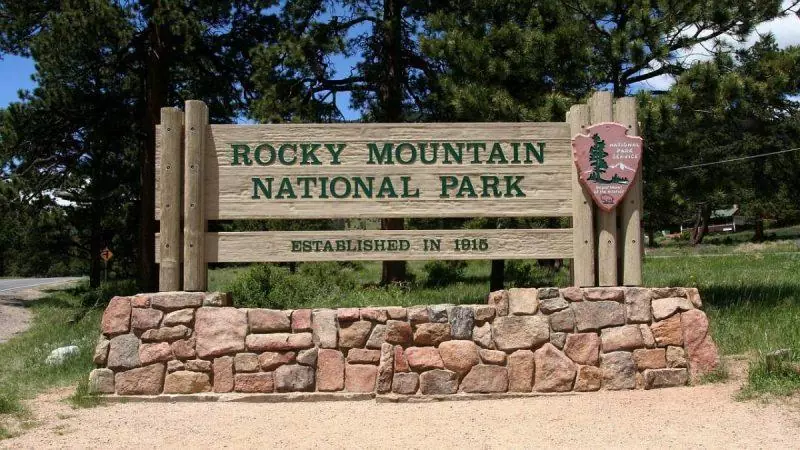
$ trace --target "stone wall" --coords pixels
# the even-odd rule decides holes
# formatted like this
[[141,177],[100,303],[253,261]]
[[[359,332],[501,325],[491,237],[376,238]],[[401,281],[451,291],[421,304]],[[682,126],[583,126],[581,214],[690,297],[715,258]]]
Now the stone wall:
[[698,291],[692,288],[539,288],[491,292],[485,305],[348,308],[286,311],[232,308],[226,294],[173,292],[112,298],[102,318],[102,335],[93,358],[98,367],[90,373],[90,385],[95,392],[124,395],[186,394],[204,392],[266,393],[307,391],[326,392],[371,392],[401,396],[475,393],[595,391],[601,389],[645,389],[684,385],[717,368],[718,352],[711,338]]

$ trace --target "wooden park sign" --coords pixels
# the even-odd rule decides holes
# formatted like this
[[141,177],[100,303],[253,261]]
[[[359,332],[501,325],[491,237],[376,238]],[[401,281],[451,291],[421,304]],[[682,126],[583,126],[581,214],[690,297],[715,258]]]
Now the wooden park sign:
[[[156,216],[161,222],[157,243],[161,290],[205,290],[208,262],[261,262],[350,260],[506,259],[573,258],[576,284],[585,286],[641,283],[640,247],[636,247],[636,265],[620,260],[623,277],[617,277],[617,252],[610,256],[598,250],[591,201],[579,183],[572,156],[571,141],[589,122],[593,109],[601,121],[624,122],[635,135],[635,103],[630,97],[616,101],[616,118],[609,93],[597,93],[589,105],[573,106],[569,123],[334,124],[208,125],[208,108],[200,101],[187,101],[185,114],[176,108],[162,108],[162,122],[157,128]],[[572,229],[280,231],[207,233],[207,221],[248,219],[409,218],[419,217],[572,217]],[[630,230],[636,230],[633,246],[640,246],[638,201]],[[603,265],[614,265],[613,276],[603,276]],[[618,253],[628,254],[627,239]],[[609,232],[613,234],[616,250],[616,225]],[[619,231],[627,238],[628,226]]]

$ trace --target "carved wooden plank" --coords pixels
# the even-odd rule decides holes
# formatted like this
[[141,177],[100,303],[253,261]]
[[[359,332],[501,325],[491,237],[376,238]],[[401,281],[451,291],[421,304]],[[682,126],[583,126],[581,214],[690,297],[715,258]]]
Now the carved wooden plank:
[[[372,230],[293,232],[234,232],[206,233],[206,244],[205,257],[208,262],[271,262],[357,260],[444,260],[503,259],[552,259],[573,257],[571,229],[503,229],[499,230]],[[376,241],[383,241],[384,251],[375,251]],[[372,250],[366,250],[366,241],[372,242]],[[329,251],[325,251],[325,242],[330,242]],[[438,250],[433,243],[439,243]],[[390,245],[396,246],[389,251]]]
[[[205,214],[208,220],[257,218],[434,217],[518,216],[571,216],[572,190],[568,175],[572,167],[569,129],[565,123],[469,123],[465,124],[350,124],[212,125],[207,133]],[[381,151],[387,142],[398,145],[405,142],[417,148],[413,152],[407,147],[392,156],[393,164],[369,164],[371,142]],[[457,188],[451,187],[442,198],[443,181],[441,177],[455,177],[460,188],[464,177],[470,177],[476,197],[467,189],[459,198]],[[337,157],[323,145],[306,162],[319,164],[302,164],[304,151],[314,144],[344,144],[344,148]],[[542,163],[524,149],[525,143],[544,146]],[[445,142],[455,147],[463,145],[461,164],[443,148]],[[291,177],[291,189],[278,198],[277,192],[284,177]],[[508,163],[491,157],[495,142],[499,144]],[[389,178],[396,197],[388,190],[377,196],[385,176]],[[283,152],[283,162],[295,162],[290,165],[280,164],[280,146],[284,144],[295,145]],[[270,143],[275,151],[263,146],[256,159],[256,148],[265,143]],[[437,158],[434,162],[431,143],[438,143]],[[486,143],[486,148],[469,148],[475,142]],[[309,185],[298,182],[297,177],[310,178]],[[372,199],[364,186],[371,182]],[[414,155],[418,156],[413,164],[404,164]],[[518,186],[525,196],[519,196],[513,186]],[[493,180],[497,177],[498,189],[492,189]],[[425,151],[429,165],[421,162]],[[272,197],[268,200],[263,188],[267,188]],[[325,189],[329,198],[319,198]],[[515,158],[513,152],[514,145],[519,147]],[[524,177],[515,185],[516,176]],[[161,213],[157,204],[156,215]]]
[[160,135],[160,147],[162,151],[162,163],[159,170],[162,183],[158,191],[163,210],[160,223],[160,233],[162,237],[159,250],[162,256],[159,268],[159,291],[176,291],[181,290],[181,217],[182,211],[181,200],[182,186],[181,182],[182,160],[183,112],[175,108],[161,108],[161,124],[164,130]]
[[[643,169],[640,170],[620,206],[619,214],[621,223],[619,241],[621,248],[622,260],[622,284],[629,286],[637,286],[642,284],[642,238],[641,219],[643,191],[642,186],[642,177]],[[637,104],[635,98],[631,97],[617,99],[614,112],[614,121],[622,124],[628,127],[628,136],[638,136]]]
[[207,220],[204,212],[205,206],[204,199],[207,188],[204,183],[205,159],[203,153],[207,148],[208,108],[203,102],[191,100],[186,102],[184,192],[184,290],[191,291],[206,291],[207,277],[207,262],[205,258],[205,234],[207,227]]
[[[598,263],[597,261],[598,286],[616,286],[618,282],[617,257],[617,215],[616,210],[609,212],[596,209],[598,236],[597,251]],[[593,124],[612,121],[612,94],[608,92],[596,92],[589,101],[590,121]]]
[[[573,218],[572,216],[574,258],[572,266],[574,286],[594,286],[596,282],[595,262],[596,258],[593,216],[593,202],[590,195],[579,182],[577,170],[573,167],[571,171],[572,199]],[[589,123],[589,109],[587,105],[575,105],[570,108],[568,120],[570,124],[571,135],[574,136],[583,132],[582,127]]]

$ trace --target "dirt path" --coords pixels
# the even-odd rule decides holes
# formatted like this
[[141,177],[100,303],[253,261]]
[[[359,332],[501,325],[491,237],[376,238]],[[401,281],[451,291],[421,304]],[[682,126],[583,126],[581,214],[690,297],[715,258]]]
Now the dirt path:
[[0,442],[0,448],[119,448],[142,447],[175,448],[216,447],[239,448],[273,447],[284,448],[456,448],[609,447],[800,448],[800,406],[780,403],[736,402],[733,398],[739,382],[730,383],[648,391],[606,392],[564,396],[482,401],[453,401],[418,404],[388,404],[371,401],[267,404],[227,403],[133,403],[74,410],[60,400],[69,393],[63,390],[40,397],[31,404],[40,424],[20,437]]
[[24,331],[30,326],[31,314],[27,308],[30,302],[46,295],[46,290],[68,287],[76,281],[54,281],[50,283],[29,288],[11,289],[6,289],[0,293],[0,344],[4,343],[16,335]]

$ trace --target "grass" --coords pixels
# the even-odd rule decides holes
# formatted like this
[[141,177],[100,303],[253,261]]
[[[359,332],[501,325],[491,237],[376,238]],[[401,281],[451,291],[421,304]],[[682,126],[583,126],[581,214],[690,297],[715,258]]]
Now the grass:
[[[87,310],[81,305],[80,289],[51,292],[44,298],[30,302],[33,318],[31,328],[0,346],[0,431],[0,436],[8,437],[12,432],[2,424],[27,420],[27,411],[21,401],[49,388],[74,385],[80,380],[85,380],[92,367],[92,355],[98,332],[101,309],[91,309],[81,314],[77,313]],[[69,358],[62,365],[50,366],[43,362],[53,349],[69,345],[77,345],[80,350],[78,354]],[[73,405],[85,405],[91,403],[87,391],[78,391],[78,395],[73,396]]]

